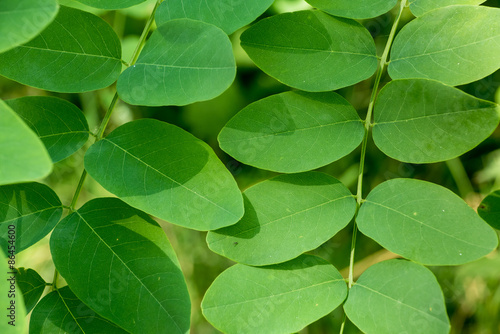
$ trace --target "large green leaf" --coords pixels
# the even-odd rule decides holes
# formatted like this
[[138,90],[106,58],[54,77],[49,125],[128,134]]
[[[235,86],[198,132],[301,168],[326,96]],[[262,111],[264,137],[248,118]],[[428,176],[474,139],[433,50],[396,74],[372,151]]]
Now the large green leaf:
[[241,36],[241,45],[258,67],[271,76],[288,85],[302,90],[314,92],[334,90],[352,85],[372,76],[377,69],[377,61],[375,45],[373,40],[368,31],[360,24],[354,20],[332,17],[320,11],[300,11],[298,12],[281,14],[260,21],[244,32]]
[[14,183],[29,181],[40,179],[50,174],[52,167],[51,159],[43,143],[35,134],[10,107],[0,100],[0,185]]
[[87,12],[72,8],[61,6],[58,14],[54,21],[39,35],[28,43],[18,47],[0,55],[0,74],[23,84],[50,91],[73,93],[90,91],[106,87],[113,83],[121,72],[121,47],[118,37],[109,24],[100,18]]
[[434,79],[453,86],[469,83],[485,77],[500,68],[500,8],[495,8],[479,6],[449,6],[429,12],[407,24],[396,37],[391,52],[391,61],[388,68],[390,76],[394,79],[421,78]]
[[287,334],[296,332],[329,313],[341,304],[347,294],[347,287],[342,277],[336,268],[324,260],[314,256],[304,255],[294,260],[282,264],[259,268],[238,264],[226,270],[215,280],[207,291],[201,306],[206,319],[224,333],[260,333]]
[[395,80],[384,87],[380,93],[375,105],[373,135],[375,143],[384,153],[393,158],[404,162],[417,163],[429,163],[448,160],[459,156],[471,150],[488,137],[498,126],[500,119],[500,107],[494,103],[478,99],[452,87],[434,81],[423,79],[414,80]]
[[339,181],[326,174],[315,172],[298,174],[282,175],[260,183],[244,191],[245,207],[245,216],[235,225],[209,232],[207,236],[207,242],[211,250],[238,262],[253,265],[265,265],[278,263],[290,260],[307,251],[315,249],[332,237],[349,223],[356,210],[356,201],[348,189]]
[[75,0],[77,1],[84,4],[92,7],[111,10],[112,9],[118,9],[127,8],[144,2],[148,0]]
[[232,83],[236,74],[236,67],[230,40],[222,30],[210,24],[189,19],[176,19],[161,25],[151,36],[135,64],[124,71],[119,78],[117,85],[118,93],[123,100],[131,104],[152,106],[169,105],[185,105],[214,98],[224,92]]
[[378,334],[422,333],[431,334],[449,334],[450,326],[446,311],[443,294],[437,281],[431,271],[420,265],[404,260],[389,260],[374,265],[367,269],[351,289],[344,307],[346,314],[353,323],[365,333]]
[[392,9],[396,5],[398,0],[338,0],[334,1],[330,0],[305,0],[311,5],[332,15],[356,19],[364,19],[376,17],[385,13]]
[[487,0],[438,0],[440,1],[432,0],[410,0],[410,9],[415,16],[421,16],[427,12],[436,9],[443,7],[454,5],[478,5],[483,3]]
[[50,293],[42,299],[33,311],[30,321],[30,334],[39,334],[43,333],[58,334],[90,334],[95,333],[118,334],[124,334],[129,333],[114,324],[98,315],[91,309],[75,296],[67,285]]
[[271,6],[274,0],[254,0],[250,1],[234,0],[213,0],[209,1],[203,0],[169,0],[163,2],[158,8],[155,17],[156,23],[160,25],[173,19],[182,18],[188,18],[201,21],[212,24],[222,29],[225,33],[230,34],[253,21]]
[[77,211],[69,215],[57,225],[52,234],[50,242],[51,253],[57,269],[65,279],[77,297],[98,313],[131,333],[174,333],[185,334],[189,328],[190,316],[190,300],[184,279],[176,256],[164,232],[159,225],[146,214],[129,206],[115,198],[103,198],[90,201]]
[[218,138],[222,149],[240,161],[258,168],[288,173],[301,172],[318,168],[337,160],[353,151],[362,141],[364,134],[364,126],[356,111],[344,98],[334,92],[322,93],[288,92],[266,98],[252,104],[241,111],[226,124]]
[[432,183],[411,179],[394,179],[383,183],[373,189],[360,208],[357,220],[359,230],[376,241],[390,251],[420,263],[430,265],[458,265],[479,259],[494,250],[498,244],[498,238],[494,230],[490,227],[459,197],[447,189]]
[[29,313],[35,306],[38,302],[44,291],[46,286],[46,282],[44,280],[35,270],[31,269],[19,268],[17,271],[16,279],[23,296],[27,313]]
[[[25,318],[26,314],[23,298],[16,281],[16,272],[15,265],[16,259],[15,254],[9,252],[5,247],[0,250],[0,291],[4,291],[0,295],[0,305],[2,305],[2,321],[0,321],[0,333],[13,334],[26,334],[27,323]],[[4,251],[7,251],[7,260],[4,254]]]
[[5,250],[11,239],[9,231],[15,229],[15,251],[19,252],[26,249],[40,240],[44,237],[55,227],[62,215],[62,204],[55,192],[46,185],[38,183],[24,183],[26,184],[6,185],[0,187],[0,246]]
[[55,17],[59,8],[57,0],[0,0],[0,34],[2,37],[0,40],[0,53],[4,52],[12,48],[27,42],[40,33]]
[[481,203],[478,209],[479,215],[489,224],[496,229],[500,229],[500,190],[496,190],[498,191],[493,192],[486,197]]
[[5,101],[26,123],[41,139],[48,151],[54,163],[64,159],[80,149],[88,139],[89,135],[89,130],[87,122],[81,110],[71,103],[61,99],[53,97],[41,97],[31,96]]

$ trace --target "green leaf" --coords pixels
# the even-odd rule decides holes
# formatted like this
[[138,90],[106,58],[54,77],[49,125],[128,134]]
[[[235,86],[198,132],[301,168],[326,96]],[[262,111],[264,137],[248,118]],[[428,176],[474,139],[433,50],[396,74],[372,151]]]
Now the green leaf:
[[436,9],[448,6],[455,5],[478,5],[483,3],[487,0],[441,0],[437,1],[433,0],[410,0],[410,9],[412,13],[416,16],[421,16],[427,12]]
[[49,175],[52,169],[52,163],[49,155],[42,142],[36,135],[9,106],[0,100],[0,185],[21,182],[30,181],[43,178]]
[[75,93],[96,90],[109,86],[116,80],[121,70],[121,47],[118,37],[109,24],[100,18],[87,12],[72,8],[61,6],[58,14],[54,21],[43,32],[30,42],[0,55],[0,74],[23,84],[50,91],[70,93]]
[[0,291],[4,291],[0,295],[0,305],[2,305],[2,313],[3,311],[2,321],[0,321],[0,333],[17,334],[23,334],[27,333],[26,326],[27,323],[25,319],[26,311],[23,300],[22,293],[19,293],[19,288],[16,282],[15,272],[16,274],[15,265],[16,259],[14,254],[9,254],[6,259],[4,252],[8,250],[5,248],[0,249]]
[[31,269],[19,268],[17,271],[17,275],[16,277],[18,285],[22,293],[26,308],[26,313],[29,313],[35,306],[38,302],[44,291],[46,286],[46,282],[44,280],[35,270]]
[[211,230],[234,224],[243,216],[243,202],[241,194],[234,179],[209,146],[189,133],[173,125],[150,119],[143,119],[128,123],[118,128],[104,139],[94,144],[87,152],[85,159],[85,166],[90,175],[105,188],[129,204],[171,223],[198,230]]
[[297,12],[280,14],[260,21],[244,32],[241,36],[241,45],[256,65],[269,75],[289,86],[303,90],[314,92],[335,90],[355,84],[372,76],[377,69],[377,61],[375,45],[373,40],[368,31],[360,24],[354,20],[332,17],[322,12],[316,11],[301,11]]
[[89,128],[86,119],[81,110],[71,103],[58,98],[52,97],[29,96],[6,101],[7,105],[11,107],[41,139],[48,151],[54,163],[64,159],[74,153],[82,147],[88,139],[89,135]]
[[496,190],[498,191],[493,192],[486,197],[481,203],[478,209],[479,215],[489,224],[496,229],[500,229],[500,190]]
[[212,24],[222,29],[226,34],[230,34],[253,21],[262,14],[273,4],[274,0],[254,0],[250,1],[232,0],[213,0],[209,1],[201,0],[192,0],[188,1],[182,0],[169,0],[162,3],[158,8],[155,17],[156,22],[159,26],[168,21],[179,18],[188,18],[201,21]]
[[334,1],[328,0],[306,0],[310,5],[326,12],[332,15],[356,19],[365,19],[379,16],[389,11],[396,5],[398,0],[338,0]]
[[469,151],[491,135],[498,125],[500,120],[500,107],[494,103],[478,99],[455,88],[430,80],[418,79],[416,80],[396,80],[391,82],[382,89],[375,104],[373,135],[375,143],[384,153],[393,158],[404,162],[417,163],[430,163],[448,160],[459,156]]
[[389,260],[374,265],[367,269],[351,289],[344,307],[347,316],[355,325],[365,333],[378,334],[422,333],[431,334],[449,334],[450,326],[446,311],[443,294],[437,281],[431,271],[420,265],[405,260]]
[[185,105],[214,98],[224,92],[232,83],[236,74],[236,67],[230,40],[224,32],[213,25],[188,19],[176,19],[161,25],[152,35],[146,44],[135,64],[124,71],[119,78],[117,85],[117,89],[120,96],[124,101],[131,104],[152,106],[171,105]]
[[220,147],[226,152],[245,164],[268,170],[287,173],[301,172],[318,168],[341,158],[353,151],[362,141],[364,134],[364,126],[356,111],[344,98],[334,92],[322,93],[287,92],[266,98],[252,104],[241,111],[227,123],[219,135]]
[[126,8],[127,8],[144,2],[148,0],[75,0],[86,5],[97,8],[104,9],[112,10]]
[[0,34],[2,37],[0,40],[0,53],[4,52],[14,47],[18,46],[27,42],[36,36],[52,22],[56,15],[59,8],[57,0],[0,0]]
[[238,262],[251,265],[265,265],[278,263],[290,260],[307,251],[315,249],[332,237],[349,223],[356,210],[356,201],[348,189],[336,179],[326,174],[315,172],[309,172],[300,174],[281,175],[251,187],[244,192],[245,206],[245,216],[235,225],[209,232],[207,236],[207,242],[211,250],[226,257]]
[[62,215],[62,204],[55,192],[46,185],[38,183],[24,183],[26,184],[6,185],[0,187],[0,248],[7,249],[8,245],[12,243],[12,239],[11,235],[15,235],[15,249],[16,253],[26,249],[40,240],[44,237],[55,227]]
[[77,211],[69,215],[57,225],[52,234],[50,242],[51,253],[56,267],[78,298],[95,311],[131,333],[185,333],[189,329],[190,315],[190,300],[184,279],[176,256],[164,232],[158,224],[146,214],[131,207],[116,198],[103,198],[90,201]]
[[75,296],[67,285],[50,293],[41,300],[33,311],[30,321],[30,334],[46,333],[57,334],[73,334],[96,333],[119,334],[126,334],[127,332],[114,324],[98,315]]
[[394,179],[385,182],[373,189],[360,208],[357,220],[359,230],[390,251],[417,262],[428,265],[458,265],[476,260],[488,254],[498,246],[498,238],[494,230],[490,227],[460,198],[449,190],[433,183],[411,179]]
[[298,331],[313,322],[328,314],[341,304],[347,294],[347,287],[342,277],[336,268],[324,260],[310,255],[304,255],[294,260],[282,264],[259,268],[238,264],[226,270],[215,280],[207,291],[201,305],[203,313],[207,320],[224,333],[260,333],[287,334]]
[[404,27],[396,37],[391,52],[391,61],[388,68],[390,76],[394,79],[421,78],[433,79],[454,86],[469,83],[480,79],[500,69],[500,9],[480,6],[450,6],[432,11],[412,21]]

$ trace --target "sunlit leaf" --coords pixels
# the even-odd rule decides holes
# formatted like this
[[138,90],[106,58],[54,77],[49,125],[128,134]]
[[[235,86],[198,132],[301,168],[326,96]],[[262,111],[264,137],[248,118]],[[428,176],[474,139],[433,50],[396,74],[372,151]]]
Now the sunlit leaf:
[[415,16],[420,16],[424,14],[429,11],[443,7],[454,5],[478,5],[483,3],[487,0],[438,0],[440,1],[432,0],[410,0],[410,9]]
[[496,190],[498,191],[493,192],[486,197],[481,203],[478,209],[479,215],[489,224],[496,229],[500,229],[500,190]]
[[118,9],[127,8],[144,2],[148,0],[75,0],[86,5],[97,8],[106,9],[110,10],[111,9]]
[[328,0],[305,0],[311,5],[332,15],[356,19],[363,19],[376,17],[385,13],[392,9],[397,4],[397,0],[334,0],[336,1]]
[[19,268],[17,271],[16,278],[17,282],[22,293],[26,308],[26,312],[29,313],[35,306],[41,297],[46,286],[46,282],[44,280],[35,270],[31,269]]

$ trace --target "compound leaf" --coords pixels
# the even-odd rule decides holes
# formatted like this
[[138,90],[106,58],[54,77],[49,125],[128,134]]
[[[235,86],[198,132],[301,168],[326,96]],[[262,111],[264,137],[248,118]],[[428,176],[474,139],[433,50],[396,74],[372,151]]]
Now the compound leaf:
[[326,12],[332,15],[349,18],[358,19],[365,19],[379,16],[389,11],[397,4],[397,0],[338,0],[334,1],[328,0],[306,0],[310,5]]
[[26,308],[26,313],[29,313],[35,306],[38,302],[44,291],[46,286],[46,282],[44,280],[35,270],[31,269],[19,268],[17,271],[16,278],[17,282],[22,293]]
[[478,209],[479,215],[489,224],[496,229],[500,229],[500,190],[496,190],[498,191],[493,192],[486,197],[481,203]]
[[148,0],[75,0],[86,5],[96,8],[111,10],[127,8],[144,2]]
[[421,16],[427,12],[436,9],[443,7],[454,5],[478,5],[483,3],[487,0],[442,0],[438,1],[432,0],[410,0],[410,9],[412,13],[416,16]]

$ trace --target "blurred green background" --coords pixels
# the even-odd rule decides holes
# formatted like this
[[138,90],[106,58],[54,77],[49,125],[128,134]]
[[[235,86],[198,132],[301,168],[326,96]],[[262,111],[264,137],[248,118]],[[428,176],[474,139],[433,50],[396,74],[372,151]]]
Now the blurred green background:
[[[233,174],[242,190],[275,174],[243,165],[220,150],[217,141],[218,132],[232,116],[247,105],[267,96],[290,90],[255,67],[238,44],[242,30],[231,35],[238,67],[238,76],[230,89],[216,99],[183,107],[137,107],[120,102],[115,110],[107,132],[131,120],[142,118],[154,118],[180,126],[206,142],[212,147]],[[492,190],[500,189],[500,128],[491,137],[469,153],[452,162],[423,165],[405,164],[388,158],[369,141],[365,181],[365,194],[378,184],[388,179],[402,177],[423,179],[443,185],[463,197],[472,208],[476,209],[482,198]],[[495,251],[484,259],[457,267],[431,267],[442,287],[452,325],[452,333],[500,334],[500,253]],[[206,233],[181,228],[160,220],[178,256],[187,281],[192,301],[192,333],[199,334],[219,333],[202,317],[200,303],[206,290],[217,275],[234,263],[208,250],[205,241]],[[101,91],[79,94],[55,94],[24,86],[0,76],[0,98],[4,100],[29,95],[54,95],[72,102],[83,110],[89,122],[91,130],[95,131],[115,91],[114,85]],[[61,4],[77,7],[98,14],[111,24],[123,41],[124,60],[129,60],[155,1],[120,11],[108,12],[93,9],[71,0],[60,0]],[[44,181],[57,192],[64,204],[69,204],[83,168],[83,156],[91,141],[84,149],[57,164],[51,176]],[[351,225],[312,253],[328,260],[340,270],[348,267],[351,238]],[[47,282],[52,282],[54,268],[51,259],[47,237],[19,255],[19,265],[37,270]],[[354,194],[359,164],[359,149],[346,157],[320,169],[342,181]],[[356,258],[356,273],[360,274],[368,265],[393,256],[361,234],[358,238]],[[477,82],[459,87],[468,93],[486,100],[500,102],[500,70]],[[365,117],[371,91],[372,80],[368,80],[339,91],[358,111],[361,117]],[[396,12],[391,12],[377,18],[361,21],[374,38],[381,55]],[[338,333],[343,316],[340,308],[305,329],[299,333]],[[311,8],[302,0],[276,0],[274,4],[261,18],[283,12]],[[79,206],[95,197],[112,196],[93,180],[88,178],[79,201]],[[344,333],[361,333],[352,324],[348,323]],[[500,7],[500,0],[489,0],[483,5]],[[407,10],[401,20],[405,23],[414,18]],[[385,75],[383,81],[391,80]]]

